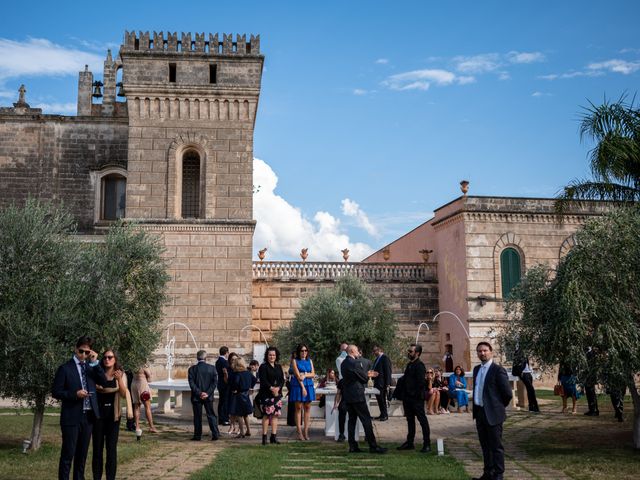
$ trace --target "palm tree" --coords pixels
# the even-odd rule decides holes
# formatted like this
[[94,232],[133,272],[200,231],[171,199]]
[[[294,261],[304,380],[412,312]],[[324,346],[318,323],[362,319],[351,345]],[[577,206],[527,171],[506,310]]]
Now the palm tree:
[[628,102],[624,94],[618,101],[610,102],[605,98],[603,104],[597,106],[590,102],[581,118],[580,129],[581,141],[588,137],[597,144],[589,153],[590,167],[593,178],[589,180],[572,180],[557,197],[556,208],[559,213],[563,212],[569,201],[594,200],[609,200],[621,203],[640,200],[640,110],[635,104],[635,98]]

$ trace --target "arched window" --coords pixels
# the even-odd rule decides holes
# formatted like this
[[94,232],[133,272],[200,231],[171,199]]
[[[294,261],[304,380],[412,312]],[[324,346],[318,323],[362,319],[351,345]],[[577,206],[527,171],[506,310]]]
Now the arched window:
[[502,286],[502,298],[507,298],[513,288],[520,282],[521,276],[521,259],[517,250],[509,247],[503,250],[500,255],[500,262]]
[[200,218],[200,157],[198,153],[192,149],[184,153],[182,164],[182,218]]
[[125,217],[126,197],[126,178],[118,174],[110,174],[102,177],[101,182],[102,200],[100,220],[116,220]]

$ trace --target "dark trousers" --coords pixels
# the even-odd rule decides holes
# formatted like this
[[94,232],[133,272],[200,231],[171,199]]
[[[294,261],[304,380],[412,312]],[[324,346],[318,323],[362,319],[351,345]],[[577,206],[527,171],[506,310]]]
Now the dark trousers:
[[114,413],[112,409],[110,413],[106,413],[94,423],[92,438],[93,446],[92,471],[94,480],[101,480],[103,472],[103,451],[106,447],[106,462],[104,466],[107,480],[115,480],[117,467],[117,444],[119,435],[120,421],[113,421]]
[[533,378],[531,373],[523,373],[520,375],[520,379],[526,388],[528,401],[528,407],[529,411],[539,412],[539,407],[537,402],[535,390],[533,386]]
[[194,438],[201,438],[202,434],[202,410],[204,406],[212,438],[219,438],[219,431],[217,425],[217,418],[214,412],[212,400],[208,399],[203,401],[192,402],[194,427]]
[[440,390],[440,407],[444,409],[446,409],[449,403],[449,400],[448,391],[444,390]]
[[350,447],[357,447],[358,443],[355,437],[355,433],[356,423],[359,418],[363,426],[365,434],[365,438],[371,448],[375,448],[377,445],[372,425],[371,418],[366,402],[347,403],[348,416],[348,440]]
[[626,386],[624,389],[617,391],[611,391],[610,396],[611,402],[614,410],[615,418],[622,418],[623,414],[623,409],[624,407],[623,400],[626,393]]
[[218,420],[220,424],[229,423],[229,419],[228,408],[230,397],[230,391],[226,384],[223,388],[219,383],[218,388],[219,395],[218,406]]
[[346,402],[341,401],[338,407],[338,415],[339,435],[344,437],[346,423],[348,410]]
[[417,418],[422,430],[423,440],[424,445],[430,445],[430,429],[427,417],[426,417],[423,400],[411,399],[403,400],[403,407],[405,416],[407,420],[408,431],[407,436],[407,443],[412,444],[414,443],[416,428],[415,420]]
[[589,412],[599,412],[598,407],[597,398],[595,390],[595,384],[585,384],[584,390],[587,398],[588,408]]
[[388,418],[387,401],[387,387],[379,387],[380,394],[375,396],[379,407],[380,413],[380,418]]
[[492,479],[502,479],[505,470],[504,463],[504,449],[502,443],[502,435],[503,427],[502,423],[493,426],[488,424],[485,412],[483,407],[476,406],[476,427],[483,454],[484,466],[484,475]]
[[89,411],[83,415],[80,424],[76,425],[61,425],[62,439],[62,443],[58,474],[59,480],[68,480],[73,462],[73,480],[84,480],[84,474],[86,459],[95,418],[93,412]]

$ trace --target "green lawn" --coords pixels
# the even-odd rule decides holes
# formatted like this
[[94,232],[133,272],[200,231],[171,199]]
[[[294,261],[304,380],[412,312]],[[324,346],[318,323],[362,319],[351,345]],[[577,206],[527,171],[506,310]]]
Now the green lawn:
[[384,455],[375,455],[367,453],[348,454],[346,445],[311,442],[302,444],[298,443],[264,447],[260,445],[230,448],[219,453],[214,462],[196,474],[192,475],[191,480],[203,480],[223,478],[236,478],[246,480],[271,478],[276,474],[289,475],[293,478],[306,478],[303,473],[308,473],[313,478],[376,478],[367,474],[384,474],[385,479],[412,480],[419,478],[434,478],[452,480],[469,478],[460,464],[450,456],[438,457],[434,452],[427,455],[421,454],[417,451],[399,452],[395,450],[396,445],[389,445],[390,451]]
[[[640,465],[640,452],[634,450],[632,444],[633,405],[630,396],[625,397],[625,423],[618,423],[613,417],[613,411],[608,394],[598,395],[599,417],[586,417],[582,414],[586,409],[586,397],[578,400],[579,415],[558,415],[558,421],[552,426],[545,429],[532,429],[531,435],[523,446],[526,452],[538,461],[548,464],[564,472],[572,478],[589,480],[602,479],[633,479],[640,478],[638,472]],[[559,412],[561,408],[561,397],[554,397],[550,391],[537,391],[537,397],[548,401],[546,408],[551,406]]]
[[[57,477],[57,472],[61,440],[58,416],[46,415],[44,421],[44,438],[43,445],[39,451],[26,454],[22,454],[22,441],[29,437],[33,418],[29,410],[2,409],[0,417],[0,478],[16,480],[49,480]],[[119,466],[138,456],[142,456],[157,441],[147,436],[142,444],[135,441],[135,436],[129,432],[121,430],[118,448]],[[91,449],[90,447],[85,473],[87,478],[91,478]],[[58,408],[47,409],[47,413],[58,413]]]

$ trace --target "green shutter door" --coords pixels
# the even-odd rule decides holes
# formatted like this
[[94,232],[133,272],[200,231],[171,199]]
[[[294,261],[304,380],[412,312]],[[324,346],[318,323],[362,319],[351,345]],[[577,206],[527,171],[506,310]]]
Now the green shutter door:
[[519,283],[521,270],[520,256],[516,250],[512,248],[507,248],[502,251],[500,257],[502,284],[502,297],[506,298],[513,288]]

